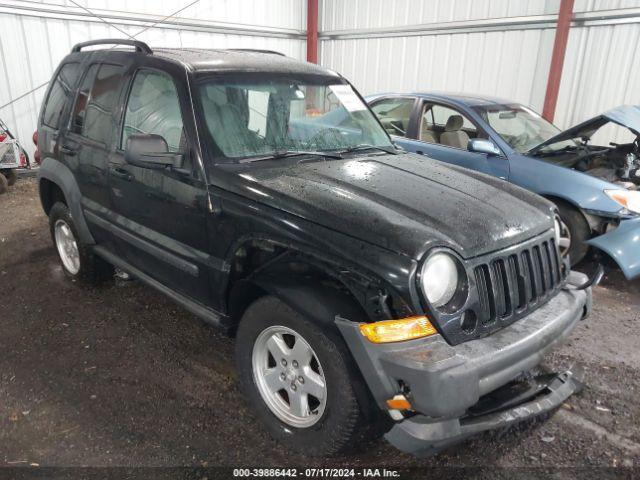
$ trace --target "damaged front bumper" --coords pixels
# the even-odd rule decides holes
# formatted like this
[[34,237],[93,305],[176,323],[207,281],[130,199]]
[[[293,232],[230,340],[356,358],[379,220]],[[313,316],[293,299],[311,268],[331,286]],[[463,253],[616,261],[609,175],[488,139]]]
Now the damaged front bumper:
[[482,406],[489,396],[508,394],[515,379],[539,364],[546,353],[568,336],[578,321],[589,314],[591,307],[591,288],[576,289],[588,281],[585,275],[572,272],[566,287],[545,304],[525,317],[487,337],[451,346],[439,335],[403,342],[384,344],[372,344],[361,334],[357,323],[337,318],[336,323],[350,348],[368,386],[379,406],[387,410],[386,401],[398,394],[404,394],[410,402],[415,414],[396,423],[385,437],[400,450],[418,455],[427,455],[460,441],[469,436],[485,430],[506,426],[552,409],[559,405],[580,386],[571,372],[566,372],[551,379],[529,395],[507,396],[497,411],[494,405],[488,410]]
[[[532,379],[534,386],[527,389],[528,396],[517,393],[519,385],[528,385],[528,382],[515,382],[493,392],[491,396],[505,396],[510,394],[509,390],[515,389],[514,397],[507,397],[504,401],[512,406],[495,407],[484,413],[471,412],[461,418],[437,420],[421,415],[408,418],[395,425],[384,437],[400,451],[422,457],[432,455],[445,448],[460,442],[473,435],[489,430],[506,427],[553,410],[561,405],[570,396],[582,389],[582,383],[572,371],[567,371],[548,378],[543,376]],[[492,399],[485,400],[493,407]]]
[[640,217],[620,221],[620,224],[614,230],[589,240],[587,244],[597,248],[608,254],[617,264],[627,279],[630,280],[640,275]]

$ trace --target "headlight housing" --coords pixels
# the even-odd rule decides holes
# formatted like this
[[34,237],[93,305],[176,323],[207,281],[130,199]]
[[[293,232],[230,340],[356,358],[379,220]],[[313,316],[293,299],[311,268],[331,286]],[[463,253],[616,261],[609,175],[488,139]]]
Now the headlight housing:
[[463,269],[459,265],[459,261],[452,255],[443,251],[436,251],[427,258],[422,267],[420,274],[420,281],[422,290],[428,301],[433,307],[438,308],[445,306],[455,297],[463,281],[466,283],[466,276]]
[[604,193],[627,210],[634,213],[640,213],[640,191],[633,191],[618,189],[614,189],[612,190],[604,190]]

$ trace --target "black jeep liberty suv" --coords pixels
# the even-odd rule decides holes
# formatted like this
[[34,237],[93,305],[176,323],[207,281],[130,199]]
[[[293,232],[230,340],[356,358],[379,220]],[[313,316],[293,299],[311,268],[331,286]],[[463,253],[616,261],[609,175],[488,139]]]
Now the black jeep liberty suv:
[[338,73],[268,51],[151,48],[140,41],[108,39],[77,44],[54,73],[38,121],[38,148],[43,161],[39,173],[39,191],[65,274],[93,282],[112,277],[114,266],[166,294],[201,318],[235,335],[238,378],[250,408],[279,441],[313,454],[329,454],[386,431],[386,440],[403,451],[425,456],[481,431],[508,425],[554,409],[581,386],[573,371],[531,375],[545,354],[567,336],[591,308],[590,279],[571,271],[557,249],[558,224],[552,203],[501,180],[397,150],[358,92]]

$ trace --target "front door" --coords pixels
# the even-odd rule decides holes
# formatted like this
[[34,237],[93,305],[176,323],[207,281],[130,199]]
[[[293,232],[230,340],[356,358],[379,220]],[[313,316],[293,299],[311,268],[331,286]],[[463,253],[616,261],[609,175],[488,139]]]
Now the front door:
[[[207,212],[207,188],[195,163],[194,144],[188,139],[196,137],[192,134],[193,122],[185,122],[191,114],[186,90],[181,92],[174,80],[180,73],[184,79],[184,71],[169,72],[152,69],[152,58],[149,67],[131,72],[131,86],[124,100],[120,136],[109,164],[110,188],[114,214],[111,219],[118,244],[118,254],[134,267],[172,289],[206,305],[210,305],[209,271],[210,261],[207,252],[206,216]],[[182,154],[184,158],[183,168],[146,168],[129,164],[123,159],[128,137],[133,134],[155,134],[164,137],[170,152]]]
[[475,138],[489,138],[472,120],[462,112],[450,106],[434,103],[425,103],[421,105],[418,120],[414,131],[410,132],[410,138],[400,139],[397,143],[407,150],[420,154],[426,155],[437,160],[461,166],[507,180],[509,176],[509,162],[506,156],[472,152],[467,149],[468,140]]

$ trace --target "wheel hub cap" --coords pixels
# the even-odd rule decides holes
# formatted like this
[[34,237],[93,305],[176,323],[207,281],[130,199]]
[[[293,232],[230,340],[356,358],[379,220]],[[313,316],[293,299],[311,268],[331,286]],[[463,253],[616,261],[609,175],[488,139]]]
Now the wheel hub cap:
[[56,246],[63,265],[70,273],[74,275],[78,273],[80,269],[80,262],[78,246],[70,226],[63,220],[60,219],[56,221],[54,228],[54,234]]
[[560,221],[560,238],[558,239],[558,243],[560,250],[561,256],[566,256],[571,246],[571,234],[569,229],[567,225],[562,221]]
[[314,351],[301,335],[288,327],[280,326],[272,326],[261,332],[254,345],[252,356],[252,365],[254,381],[263,400],[275,416],[292,427],[307,428],[319,421],[326,406],[327,391],[325,377],[318,358]]

